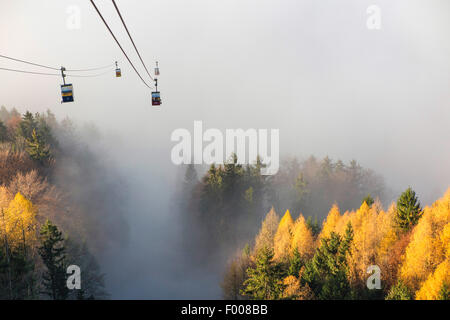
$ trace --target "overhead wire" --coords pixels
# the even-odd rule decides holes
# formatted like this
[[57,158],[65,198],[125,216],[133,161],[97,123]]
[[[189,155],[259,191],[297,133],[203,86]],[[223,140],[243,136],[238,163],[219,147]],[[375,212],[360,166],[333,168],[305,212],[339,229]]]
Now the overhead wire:
[[84,78],[95,77],[101,76],[107,74],[108,74],[112,71],[110,70],[106,71],[101,73],[89,75],[78,75],[66,74],[67,77],[86,77]]
[[25,73],[39,75],[59,76],[61,76],[61,74],[51,73],[34,72],[30,71],[22,70],[13,69],[0,67],[0,70],[2,70],[16,72]]
[[31,62],[15,58],[7,56],[1,55],[0,56],[0,57],[15,61],[24,63],[32,65],[37,66],[44,68],[55,70],[60,70],[60,68],[56,68],[44,65]]
[[144,84],[146,86],[150,89],[152,89],[145,81],[139,73],[134,65],[124,50],[114,34],[110,28],[108,24],[95,4],[93,0],[90,0],[91,3],[94,7],[98,14],[110,33],[117,44],[121,50],[136,73]]
[[[7,68],[0,67],[0,70],[15,72],[31,74],[37,75],[56,76],[61,76],[61,74],[59,73],[50,73],[36,72],[32,71],[15,69]],[[92,77],[96,77],[101,76],[107,74],[111,72],[109,69],[108,71],[97,74],[87,75],[65,74],[67,75],[64,76],[71,77],[85,77],[87,78]]]
[[[10,60],[27,64],[40,67],[49,69],[53,70],[57,70],[59,71],[62,69],[45,65],[32,62],[12,57],[3,55],[0,55],[1,58],[9,59]],[[100,70],[112,67],[115,64],[108,64],[110,65],[97,67],[82,69],[67,69],[64,71],[71,72],[84,72]]]
[[123,18],[116,4],[115,0],[112,0],[112,2],[118,14],[127,33],[130,39],[139,58],[147,73],[150,78],[150,79],[154,80],[147,68],[137,48],[131,35]]

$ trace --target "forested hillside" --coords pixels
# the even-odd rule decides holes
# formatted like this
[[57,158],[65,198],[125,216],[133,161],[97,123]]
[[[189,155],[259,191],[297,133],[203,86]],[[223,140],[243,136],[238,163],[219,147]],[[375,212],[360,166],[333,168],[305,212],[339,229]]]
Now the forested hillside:
[[[385,211],[380,202],[370,197],[364,198],[359,209],[342,212],[337,205],[333,205],[322,225],[314,224],[301,213],[295,220],[288,209],[281,218],[273,208],[268,213],[255,239],[233,258],[227,268],[222,285],[224,297],[230,299],[379,299],[398,300],[421,299],[450,299],[450,190],[432,205],[422,208],[415,192],[409,188]],[[367,288],[367,278],[378,268],[381,281],[381,288]]]
[[385,204],[387,197],[383,179],[372,170],[363,168],[354,160],[347,164],[339,160],[335,162],[328,157],[320,160],[312,156],[303,161],[294,158],[283,162],[278,173],[272,176],[262,176],[260,170],[262,165],[259,161],[251,165],[241,165],[237,163],[237,158],[234,154],[225,165],[212,165],[200,180],[193,164],[188,166],[176,197],[178,201],[187,237],[196,239],[196,246],[205,248],[196,252],[215,252],[237,247],[251,240],[266,212],[272,207],[279,212],[289,210],[297,215],[302,212],[304,216],[318,223],[322,220],[333,203],[337,203],[343,210],[348,210],[360,204],[362,198],[369,194]]
[[[22,116],[13,108],[10,112],[3,106],[0,112],[0,299],[100,299],[108,296],[104,289],[104,279],[95,256],[101,249],[113,243],[118,243],[126,237],[126,226],[123,222],[119,197],[114,190],[114,183],[93,153],[81,140],[80,133],[68,118],[59,124],[50,110],[44,114],[26,112]],[[68,290],[66,284],[67,275],[66,268],[70,265],[77,265],[81,268],[82,290]]]

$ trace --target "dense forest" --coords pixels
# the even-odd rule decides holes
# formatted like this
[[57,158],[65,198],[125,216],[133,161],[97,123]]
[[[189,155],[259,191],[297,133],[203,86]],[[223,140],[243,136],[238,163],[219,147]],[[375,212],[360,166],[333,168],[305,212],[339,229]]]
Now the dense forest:
[[[364,168],[354,160],[347,163],[327,157],[319,159],[312,156],[303,160],[294,158],[284,161],[278,173],[272,176],[261,176],[262,161],[247,165],[238,164],[235,154],[224,165],[212,165],[200,175],[200,168],[190,165],[186,167],[174,197],[183,232],[184,253],[192,260],[215,264],[215,270],[225,270],[222,285],[225,299],[449,299],[450,277],[450,190],[432,205],[423,208],[416,193],[409,187],[393,202],[382,178],[370,169]],[[1,107],[0,116],[0,299],[104,299],[108,297],[98,259],[102,250],[111,246],[120,247],[129,236],[125,217],[126,203],[121,178],[111,173],[97,155],[106,153],[95,149],[98,132],[92,127],[77,128],[68,118],[58,122],[50,111],[34,114],[27,112],[22,115],[14,109]],[[75,264],[81,268],[82,289],[69,290],[66,284],[69,275],[66,268]],[[368,289],[367,278],[379,270],[381,288]]]
[[[104,276],[95,257],[97,252],[112,242],[120,243],[126,235],[126,226],[123,222],[118,196],[114,191],[114,183],[108,180],[108,174],[91,150],[83,143],[79,132],[68,118],[58,124],[52,112],[33,114],[29,112],[21,115],[15,109],[9,110],[2,106],[0,113],[0,299],[101,299],[109,297],[104,287]],[[69,290],[66,283],[68,277],[67,268],[70,264],[80,267],[82,286],[80,290]]]
[[265,213],[272,207],[279,212],[289,210],[296,213],[302,213],[317,223],[326,217],[326,213],[333,203],[337,203],[342,208],[348,210],[360,204],[363,197],[369,194],[383,203],[389,201],[383,179],[370,169],[365,169],[354,160],[347,164],[339,160],[335,162],[328,157],[320,160],[312,156],[302,161],[295,158],[284,161],[276,175],[270,176],[261,175],[262,162],[258,160],[255,164],[245,165],[238,164],[236,155],[232,155],[228,162],[223,165],[211,165],[200,180],[198,176],[198,168],[193,165],[187,166],[185,173],[179,184],[179,190],[176,196],[187,238],[194,240],[196,249],[193,253],[199,255],[231,250],[251,240],[252,236],[256,233]]
[[[275,176],[260,175],[261,162],[244,166],[238,164],[235,154],[225,165],[212,165],[200,179],[195,166],[187,166],[178,196],[181,216],[185,218],[185,238],[193,239],[185,248],[200,261],[214,261],[226,265],[222,285],[224,298],[229,299],[448,299],[450,282],[449,256],[450,216],[450,190],[430,207],[422,208],[415,192],[410,187],[396,199],[389,198],[383,179],[371,170],[363,168],[355,161],[345,164],[339,160],[335,162],[327,157],[321,160],[311,157],[303,161],[295,159],[285,161]],[[380,289],[367,288],[367,279],[377,272],[380,277]],[[222,259],[223,255],[233,257],[227,262]],[[277,212],[284,212],[281,220]],[[264,218],[262,212],[269,212]]]
[[[227,268],[222,285],[224,297],[230,299],[385,299],[389,300],[432,299],[450,300],[450,188],[443,197],[428,207],[422,208],[415,192],[409,187],[386,212],[380,203],[369,196],[364,198],[359,209],[342,213],[337,205],[332,206],[322,226],[307,219],[301,214],[294,221],[289,210],[280,218],[274,209],[270,210],[251,246],[247,246],[232,259]],[[374,270],[378,270],[381,282],[379,288],[367,287],[367,280]]]

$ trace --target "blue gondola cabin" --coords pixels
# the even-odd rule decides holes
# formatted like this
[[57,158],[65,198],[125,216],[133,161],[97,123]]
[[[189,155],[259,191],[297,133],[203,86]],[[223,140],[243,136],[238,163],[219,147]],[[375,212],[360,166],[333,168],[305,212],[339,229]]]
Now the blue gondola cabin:
[[72,84],[64,84],[66,85],[61,85],[62,103],[71,102],[75,101],[74,100],[73,93],[73,88]]
[[161,105],[161,103],[160,92],[158,91],[154,92],[152,92],[152,105],[154,106]]

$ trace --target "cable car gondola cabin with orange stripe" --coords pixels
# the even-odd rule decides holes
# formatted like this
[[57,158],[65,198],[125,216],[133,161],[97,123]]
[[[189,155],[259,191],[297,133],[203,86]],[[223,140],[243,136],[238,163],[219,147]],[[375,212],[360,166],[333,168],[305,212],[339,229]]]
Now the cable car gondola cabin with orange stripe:
[[61,85],[62,103],[72,102],[74,101],[73,92],[73,88],[72,84],[63,84],[65,85]]

